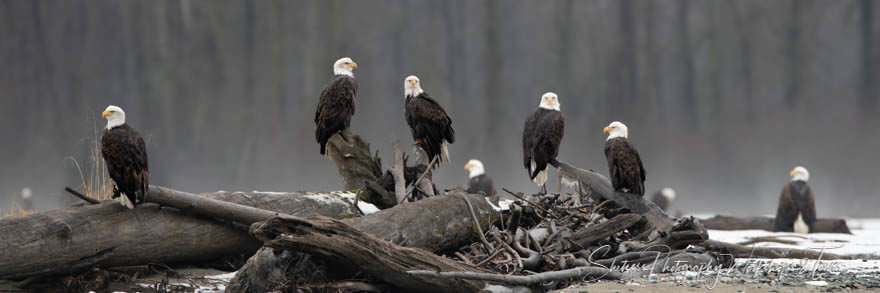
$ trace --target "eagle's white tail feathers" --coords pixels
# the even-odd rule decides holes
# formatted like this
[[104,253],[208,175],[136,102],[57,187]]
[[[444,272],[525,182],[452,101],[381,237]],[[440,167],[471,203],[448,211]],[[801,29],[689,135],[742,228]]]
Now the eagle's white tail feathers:
[[134,204],[129,200],[127,196],[123,194],[118,197],[120,198],[119,200],[122,205],[130,209],[134,209]]
[[442,156],[444,160],[448,163],[450,163],[450,157],[451,159],[448,149],[447,142],[444,140],[441,147],[442,147]]
[[809,232],[809,228],[808,226],[803,219],[802,215],[799,211],[797,219],[794,223],[793,225],[793,229],[795,233],[804,234],[808,234]]
[[544,186],[547,180],[547,171],[546,169],[544,170],[539,172],[533,181],[539,186]]

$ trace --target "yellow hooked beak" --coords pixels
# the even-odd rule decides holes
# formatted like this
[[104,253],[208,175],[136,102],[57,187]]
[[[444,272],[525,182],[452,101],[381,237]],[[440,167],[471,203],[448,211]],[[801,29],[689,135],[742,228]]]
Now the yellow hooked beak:
[[796,173],[795,169],[794,171],[793,169],[790,173],[790,176],[794,176]]
[[109,111],[103,111],[102,114],[102,118],[104,118],[111,115],[112,113]]
[[606,126],[605,128],[604,126],[603,133],[607,133],[611,131],[612,129],[612,127],[608,126]]
[[413,86],[414,85],[418,82],[415,80],[410,80],[410,82]]
[[353,62],[350,64],[350,68],[351,67],[356,69],[357,67],[357,63]]
[[469,163],[465,165],[464,164],[464,169],[468,170],[469,169],[473,166]]

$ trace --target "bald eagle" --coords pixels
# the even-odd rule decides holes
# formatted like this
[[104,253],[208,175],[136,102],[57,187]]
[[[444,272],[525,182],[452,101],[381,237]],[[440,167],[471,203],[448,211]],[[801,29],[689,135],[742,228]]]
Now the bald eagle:
[[774,222],[774,227],[775,231],[784,232],[809,233],[813,233],[816,220],[816,216],[814,195],[807,183],[809,179],[809,173],[805,167],[797,166],[789,173],[792,177],[790,182],[784,185],[780,197],[776,216]]
[[604,132],[609,134],[604,149],[611,179],[613,188],[617,191],[636,194],[644,196],[644,183],[646,173],[641,160],[639,154],[633,145],[627,140],[628,134],[627,126],[620,122],[615,121],[603,129]]
[[671,188],[667,187],[658,191],[651,197],[651,201],[655,203],[658,207],[666,212],[669,205],[676,197],[676,192]]
[[324,155],[326,152],[326,144],[332,135],[343,131],[349,127],[351,118],[355,111],[355,99],[357,94],[358,86],[356,80],[354,79],[352,70],[357,68],[357,64],[347,57],[336,60],[333,66],[334,76],[325,86],[321,93],[315,116],[315,137],[320,146],[320,154]]
[[404,86],[405,94],[405,118],[410,128],[414,140],[414,144],[418,145],[426,152],[429,161],[433,160],[436,155],[441,157],[437,159],[437,163],[432,168],[437,166],[443,160],[449,161],[450,157],[447,145],[455,142],[455,134],[451,125],[452,121],[443,108],[421,88],[419,78],[411,75],[406,78]]
[[496,188],[492,179],[485,174],[484,166],[480,160],[472,159],[463,167],[469,171],[469,179],[467,192],[471,194],[478,194],[482,192],[485,196],[492,196],[496,194]]
[[119,107],[110,105],[106,108],[102,115],[108,122],[102,138],[102,154],[106,164],[109,175],[115,184],[112,198],[118,198],[120,193],[125,194],[127,201],[123,199],[123,204],[130,208],[144,201],[149,184],[149,177],[148,158],[144,141],[136,129],[126,124],[124,111]]
[[527,119],[525,123],[522,140],[523,152],[523,159],[524,167],[528,170],[528,174],[531,179],[546,192],[547,169],[547,164],[555,160],[558,153],[560,144],[564,134],[564,117],[560,110],[560,104],[555,93],[549,92],[542,95],[539,107]]

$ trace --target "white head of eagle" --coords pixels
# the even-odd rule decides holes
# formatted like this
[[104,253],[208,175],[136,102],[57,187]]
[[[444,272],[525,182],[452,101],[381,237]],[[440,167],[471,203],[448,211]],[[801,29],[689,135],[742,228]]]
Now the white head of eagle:
[[676,194],[675,190],[669,187],[668,187],[661,189],[661,193],[663,197],[670,201],[672,201],[676,198]]
[[809,179],[809,173],[807,169],[801,166],[797,166],[790,172],[791,180],[794,181],[802,181],[807,182]]
[[121,125],[125,124],[125,114],[123,110],[118,106],[110,105],[102,113],[102,117],[107,120],[107,124],[106,129],[109,130]]
[[485,174],[484,167],[480,160],[473,159],[468,161],[468,162],[464,167],[465,169],[469,171],[469,178],[471,178]]
[[552,92],[548,92],[544,94],[543,93],[539,107],[542,108],[550,110],[560,111],[560,104],[558,100],[558,98],[556,94]]
[[405,93],[405,97],[414,97],[424,92],[420,85],[420,81],[418,77],[414,75],[409,75],[411,76],[406,77],[404,87]]
[[624,138],[628,138],[628,129],[626,125],[618,121],[614,121],[604,128],[602,132],[610,134],[606,140],[611,140],[611,139],[620,137]]
[[344,75],[353,76],[353,69],[357,68],[357,64],[348,57],[344,57],[339,59],[335,62],[333,67],[335,75]]

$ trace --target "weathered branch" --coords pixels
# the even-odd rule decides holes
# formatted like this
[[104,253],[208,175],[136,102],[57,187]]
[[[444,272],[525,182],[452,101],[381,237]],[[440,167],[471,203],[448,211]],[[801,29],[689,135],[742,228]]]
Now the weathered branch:
[[581,188],[590,190],[591,196],[613,201],[619,206],[624,207],[637,214],[644,216],[650,225],[660,231],[667,231],[678,221],[673,217],[671,217],[653,203],[638,195],[614,191],[609,180],[605,177],[592,171],[584,170],[558,161],[554,161],[550,163],[556,167],[562,176],[573,179],[578,181]]
[[303,252],[353,266],[374,277],[407,291],[453,292],[458,291],[474,292],[486,286],[480,282],[455,280],[451,281],[429,276],[412,276],[405,272],[412,270],[429,270],[486,272],[476,267],[444,258],[420,249],[402,247],[369,235],[339,221],[320,216],[308,218],[290,217],[275,217],[264,223],[254,225],[251,230],[252,235],[264,242],[265,246]]
[[101,202],[97,199],[91,198],[69,187],[65,187],[65,189],[64,190],[81,199],[84,201],[88,202],[90,204],[97,204]]
[[572,246],[570,250],[576,250],[580,248],[589,247],[595,242],[608,237],[616,233],[624,230],[634,225],[644,217],[636,214],[620,214],[605,222],[579,230],[571,235],[570,241],[579,245],[575,246]]
[[400,143],[398,139],[394,139],[392,144],[393,146],[395,160],[395,164],[392,170],[395,182],[395,194],[397,198],[397,203],[400,204],[406,201],[407,195],[406,190],[406,186],[404,174],[405,165],[403,157],[404,156],[400,146]]
[[[478,229],[487,229],[498,215],[482,196],[459,193],[433,197],[383,210],[363,217],[343,220],[343,222],[366,234],[403,246],[423,249],[436,253],[450,252],[472,242],[475,238],[474,219],[479,222]],[[284,255],[278,256],[272,253],[260,253],[250,259],[236,276],[230,287],[237,288],[236,292],[265,292],[271,290],[270,284],[263,281],[284,268],[278,268],[277,264],[284,264]],[[469,213],[468,201],[474,209],[474,216]],[[468,202],[463,201],[461,197],[467,198]],[[292,255],[286,257],[298,257]]]
[[410,275],[427,277],[440,278],[450,280],[477,280],[515,285],[530,285],[553,281],[559,281],[577,279],[601,279],[616,280],[622,277],[621,273],[612,271],[599,267],[578,267],[559,271],[553,271],[535,274],[526,276],[479,273],[463,271],[453,271],[441,272],[429,270],[413,270],[408,272]]
[[825,259],[823,260],[853,259],[849,256],[839,255],[825,251],[795,248],[761,247],[749,246],[745,246],[714,240],[707,240],[700,246],[707,246],[714,245],[727,248],[736,258],[781,258],[804,259]]
[[349,130],[346,130],[340,134],[331,136],[327,143],[327,157],[333,161],[342,180],[345,190],[353,190],[363,188],[365,181],[374,181],[382,175],[381,161],[377,157],[373,157],[370,151],[369,144],[363,140],[358,135],[354,134]]

